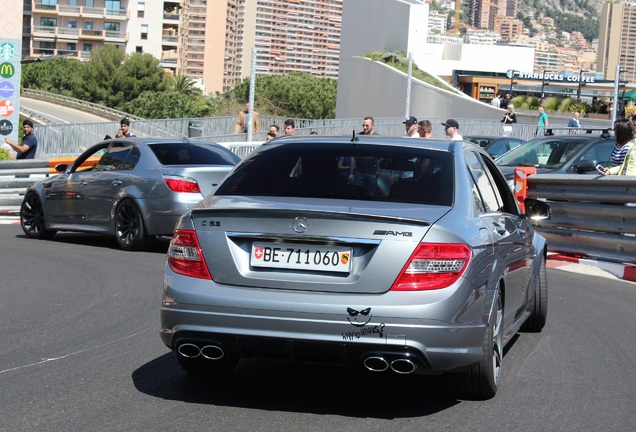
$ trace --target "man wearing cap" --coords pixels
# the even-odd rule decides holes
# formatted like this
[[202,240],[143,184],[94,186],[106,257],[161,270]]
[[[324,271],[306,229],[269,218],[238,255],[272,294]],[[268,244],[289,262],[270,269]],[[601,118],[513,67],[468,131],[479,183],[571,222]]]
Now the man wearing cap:
[[129,131],[130,120],[126,118],[122,118],[120,122],[120,124],[122,132],[122,136],[125,137],[134,137],[136,136]]
[[31,120],[25,119],[23,122],[23,129],[24,135],[19,145],[15,143],[8,138],[5,138],[5,143],[12,147],[17,153],[16,159],[34,159],[38,143],[33,131],[33,124]]
[[418,132],[417,125],[418,122],[416,118],[412,116],[408,116],[403,123],[405,126],[405,133],[402,137],[418,138],[419,136]]
[[452,140],[460,141],[464,138],[459,134],[458,129],[459,131],[459,125],[457,121],[453,119],[448,119],[445,123],[441,123],[444,127],[446,135]]

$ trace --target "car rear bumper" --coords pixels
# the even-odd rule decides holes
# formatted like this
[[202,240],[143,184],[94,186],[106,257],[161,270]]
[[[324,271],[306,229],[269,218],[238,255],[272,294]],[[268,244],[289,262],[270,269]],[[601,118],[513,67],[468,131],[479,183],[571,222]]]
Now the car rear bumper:
[[[228,356],[251,358],[264,358],[311,363],[337,364],[347,366],[364,366],[369,358],[380,357],[389,367],[394,360],[410,359],[415,366],[413,373],[429,374],[458,370],[474,365],[483,358],[482,345],[487,327],[489,292],[471,289],[466,282],[450,289],[446,297],[439,293],[432,294],[430,303],[408,301],[409,294],[416,294],[411,298],[427,298],[426,293],[388,293],[378,296],[342,295],[328,295],[330,303],[318,304],[326,301],[325,294],[278,292],[272,290],[264,298],[262,290],[214,286],[207,280],[204,291],[215,295],[195,294],[189,289],[187,294],[175,289],[179,282],[166,286],[161,314],[161,337],[164,344],[176,351],[184,344],[217,348]],[[358,322],[347,313],[348,308],[361,310],[370,308],[364,322]],[[455,301],[460,298],[472,298],[470,303]],[[177,276],[176,280],[183,282],[184,278]],[[259,301],[250,300],[250,294]],[[472,290],[468,296],[465,290]]]

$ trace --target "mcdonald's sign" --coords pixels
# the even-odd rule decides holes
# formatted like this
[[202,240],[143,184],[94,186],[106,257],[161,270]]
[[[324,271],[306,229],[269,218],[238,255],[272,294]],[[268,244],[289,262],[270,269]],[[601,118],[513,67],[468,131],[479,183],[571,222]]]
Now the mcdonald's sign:
[[0,76],[4,78],[9,78],[13,76],[15,72],[15,68],[13,64],[8,62],[3,62],[5,63],[0,64]]

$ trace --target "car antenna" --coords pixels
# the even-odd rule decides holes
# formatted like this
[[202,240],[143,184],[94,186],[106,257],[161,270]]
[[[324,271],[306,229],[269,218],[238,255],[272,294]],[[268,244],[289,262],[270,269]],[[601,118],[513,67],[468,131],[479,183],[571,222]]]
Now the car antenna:
[[357,142],[358,140],[358,138],[356,136],[355,130],[354,128],[351,142]]

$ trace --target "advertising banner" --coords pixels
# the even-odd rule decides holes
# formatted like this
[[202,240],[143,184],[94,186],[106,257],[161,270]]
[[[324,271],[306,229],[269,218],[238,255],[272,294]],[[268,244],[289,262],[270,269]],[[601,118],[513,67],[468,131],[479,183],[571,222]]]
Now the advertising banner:
[[4,144],[5,138],[9,138],[14,142],[18,143],[20,95],[21,57],[21,39],[14,39],[0,38],[0,142],[5,149],[9,146]]

